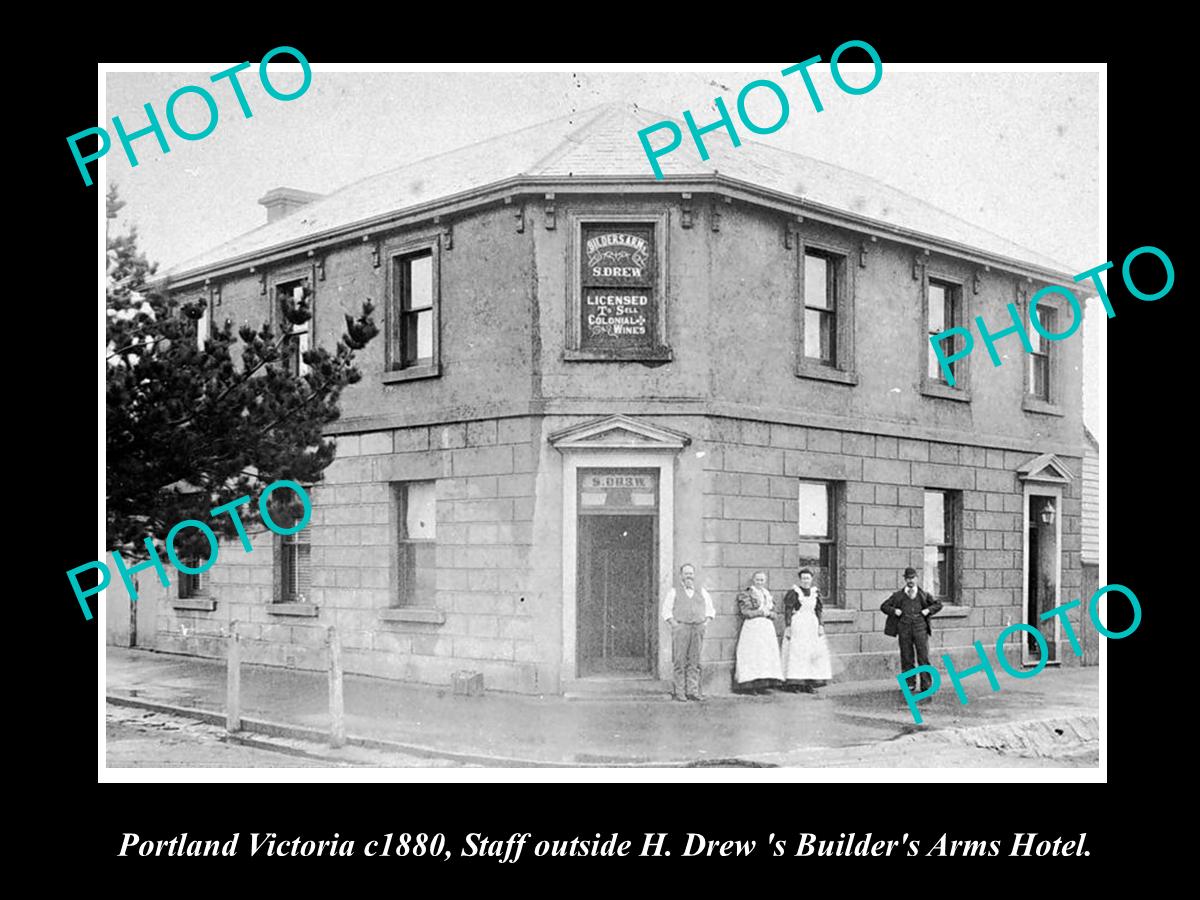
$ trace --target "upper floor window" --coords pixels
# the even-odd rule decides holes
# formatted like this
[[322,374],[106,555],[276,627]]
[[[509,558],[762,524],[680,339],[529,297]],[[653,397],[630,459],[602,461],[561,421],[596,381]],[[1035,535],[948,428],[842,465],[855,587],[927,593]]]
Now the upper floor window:
[[[303,360],[303,356],[312,346],[312,334],[315,318],[311,318],[301,325],[292,325],[292,333],[282,346],[283,360],[286,370],[293,375],[304,375],[308,373],[308,366]],[[304,300],[310,301],[309,313],[313,312],[307,278],[301,278],[276,284],[275,290],[278,309],[278,321],[282,324],[287,322],[283,314],[284,307],[290,305],[294,307]]]
[[[960,286],[930,279],[927,294],[927,330],[929,338],[950,328],[962,325],[961,293]],[[943,383],[947,383],[947,377],[942,365],[934,351],[932,343],[927,341],[928,363],[928,378]],[[949,363],[950,372],[954,375],[955,386],[959,386],[959,360]],[[943,351],[949,355],[948,342],[943,342]]]
[[665,340],[665,298],[664,255],[661,240],[665,218],[656,216],[652,219],[573,220],[576,231],[574,314],[566,355],[567,359],[668,360],[672,357]]
[[799,360],[796,371],[799,376],[850,384],[857,383],[853,370],[853,327],[852,276],[845,253],[813,245],[801,240],[799,250]]
[[197,349],[204,351],[206,342],[211,338],[212,329],[211,306],[211,299],[207,296],[201,299],[204,305],[201,317],[196,321],[196,329]]
[[433,361],[434,303],[433,298],[432,253],[427,252],[399,257],[394,262],[399,305],[399,363],[401,367],[428,365]]
[[837,315],[841,262],[837,258],[807,250],[804,255],[804,277],[803,281],[804,299],[804,355],[806,359],[830,366],[837,366]]
[[[1027,390],[1031,397],[1048,403],[1052,402],[1051,342],[1031,325],[1028,331],[1033,352],[1028,354],[1028,367]],[[1037,314],[1043,329],[1052,334],[1057,333],[1057,311],[1042,304],[1038,304]]]
[[837,601],[837,559],[836,484],[832,482],[816,481],[800,481],[798,497],[799,543],[799,554],[798,567],[811,569],[814,575],[814,582],[826,603]]
[[390,310],[388,336],[388,369],[410,376],[436,375],[439,359],[439,294],[438,257],[432,245],[415,251],[399,253],[391,258]]
[[[963,356],[943,365],[934,349],[933,337],[951,328],[963,328],[970,319],[971,312],[962,282],[954,278],[928,274],[926,265],[922,263],[922,334],[924,350],[915,355],[918,360],[924,355],[925,361],[920,363],[920,391],[926,396],[968,403],[971,399],[969,388],[969,356]],[[955,333],[937,342],[944,358],[960,354],[965,344],[964,334]]]

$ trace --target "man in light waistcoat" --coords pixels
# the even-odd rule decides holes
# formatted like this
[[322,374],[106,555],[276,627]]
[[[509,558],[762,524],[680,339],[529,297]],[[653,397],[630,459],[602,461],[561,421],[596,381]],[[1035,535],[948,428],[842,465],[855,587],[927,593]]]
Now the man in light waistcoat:
[[680,589],[670,588],[663,599],[661,609],[662,618],[670,625],[672,634],[672,655],[674,682],[673,698],[677,701],[695,700],[700,701],[706,699],[701,690],[701,669],[702,647],[706,624],[715,617],[714,605],[708,592],[702,587],[695,588],[696,570],[692,564],[684,564],[679,571]]

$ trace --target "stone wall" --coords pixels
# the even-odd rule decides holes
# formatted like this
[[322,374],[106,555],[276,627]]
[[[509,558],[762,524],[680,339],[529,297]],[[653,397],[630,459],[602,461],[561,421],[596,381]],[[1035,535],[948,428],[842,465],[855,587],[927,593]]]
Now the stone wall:
[[[214,611],[176,609],[174,587],[159,594],[157,649],[220,658],[230,621],[239,621],[248,661],[311,668],[325,666],[325,626],[337,625],[348,671],[443,685],[458,668],[482,671],[489,688],[533,692],[557,690],[561,605],[561,468],[544,439],[544,420],[527,416],[339,436],[337,459],[313,492],[311,615],[297,615],[276,601],[276,536],[256,533],[251,554],[225,543],[207,581]],[[900,586],[904,566],[922,567],[924,488],[961,491],[961,521],[956,543],[958,602],[936,617],[931,651],[966,665],[975,662],[974,641],[991,650],[1000,631],[1022,616],[1022,484],[1015,471],[1036,454],[913,439],[717,417],[680,421],[695,438],[677,467],[675,553],[697,561],[718,610],[704,646],[709,686],[718,692],[728,684],[739,628],[735,594],[761,568],[778,599],[795,580],[798,561],[798,479],[836,481],[839,587],[826,612],[826,632],[838,660],[839,678],[891,677],[899,669],[895,640],[884,635],[879,603]],[[432,590],[417,599],[415,616],[397,610],[396,510],[391,481],[437,480],[436,570]],[[1081,485],[1077,479],[1063,489],[1062,602],[1081,592],[1080,537]],[[1066,665],[1078,662],[1064,639],[1057,655]],[[1081,632],[1079,608],[1070,617]]]
[[[705,577],[719,609],[705,649],[710,662],[733,660],[737,634],[736,593],[759,569],[767,571],[772,592],[779,598],[796,579],[798,552],[798,479],[837,481],[840,589],[826,618],[826,634],[848,677],[886,677],[897,672],[896,640],[883,634],[882,600],[902,585],[902,570],[909,564],[922,571],[925,488],[961,491],[962,510],[958,558],[958,604],[936,617],[931,652],[974,660],[973,641],[990,649],[1005,626],[1022,620],[1022,484],[1014,470],[1037,455],[905,438],[719,418],[711,420],[704,461],[709,474],[704,486]],[[1077,479],[1064,489],[1063,510],[1062,603],[1077,596],[1081,587],[1080,544],[1080,486]],[[1068,663],[1075,661],[1064,636],[1058,657]],[[1063,460],[1078,471],[1079,459]],[[1079,608],[1070,615],[1078,627]]]
[[[446,685],[453,670],[471,669],[483,672],[488,687],[524,691],[538,690],[532,618],[544,598],[525,590],[532,536],[535,420],[526,418],[482,421],[339,436],[337,458],[314,489],[311,531],[312,601],[316,614],[275,603],[275,535],[254,534],[252,554],[223,544],[218,564],[210,570],[209,594],[217,603],[213,612],[174,609],[168,596],[160,623],[158,649],[207,656],[223,656],[222,637],[232,619],[239,620],[247,661],[306,668],[323,668],[326,625],[338,627],[346,671]],[[391,481],[437,480],[436,588],[415,602],[420,612],[407,619],[398,606],[396,560],[397,512]]]

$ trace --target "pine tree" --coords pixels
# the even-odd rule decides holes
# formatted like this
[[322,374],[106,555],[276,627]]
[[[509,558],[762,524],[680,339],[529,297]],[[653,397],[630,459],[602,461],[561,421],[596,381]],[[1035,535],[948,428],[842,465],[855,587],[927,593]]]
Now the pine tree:
[[[332,350],[316,346],[302,354],[308,372],[296,375],[286,364],[286,346],[296,328],[311,319],[309,295],[282,306],[280,326],[242,327],[236,332],[228,320],[199,348],[196,333],[206,308],[202,302],[181,302],[158,290],[151,280],[156,268],[137,247],[137,229],[113,235],[113,220],[123,205],[114,186],[108,194],[106,424],[107,472],[107,545],[129,560],[148,558],[144,538],[151,537],[160,548],[170,528],[188,518],[208,524],[221,538],[238,538],[230,515],[211,516],[211,510],[248,494],[252,501],[236,508],[248,531],[263,529],[256,499],[265,486],[283,478],[309,485],[319,481],[334,457],[335,443],[322,437],[323,428],[338,418],[341,390],[361,379],[353,358],[378,333],[367,298],[358,317],[345,316],[346,330]],[[195,529],[184,529],[173,544],[180,559],[206,559],[212,554],[205,537]],[[299,507],[291,491],[272,492],[270,517],[281,525],[293,521]]]

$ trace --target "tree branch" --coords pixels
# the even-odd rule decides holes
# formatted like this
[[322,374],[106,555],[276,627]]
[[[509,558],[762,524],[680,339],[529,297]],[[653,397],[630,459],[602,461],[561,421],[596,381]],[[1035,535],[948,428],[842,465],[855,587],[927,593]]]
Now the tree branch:
[[129,351],[140,346],[145,346],[152,347],[165,340],[172,340],[169,336],[164,335],[152,341],[148,344],[133,343],[113,351],[106,357],[106,362],[118,356],[123,356]]
[[[231,392],[236,388],[246,384],[253,375],[271,362],[265,354],[258,364],[250,369],[237,373],[237,379],[226,388],[216,397],[209,401],[209,407],[217,406]],[[193,422],[200,411],[198,409],[181,419],[165,423],[164,427],[178,427]],[[278,350],[291,334],[291,330],[281,336],[277,344],[272,345],[272,349]]]

